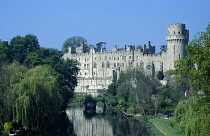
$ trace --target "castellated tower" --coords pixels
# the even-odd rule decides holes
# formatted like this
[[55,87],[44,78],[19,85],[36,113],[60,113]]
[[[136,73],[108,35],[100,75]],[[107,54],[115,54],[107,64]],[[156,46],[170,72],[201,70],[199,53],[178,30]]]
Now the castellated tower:
[[186,30],[185,25],[186,24],[169,24],[168,27],[168,34],[166,38],[167,44],[167,69],[174,69],[174,61],[178,60],[179,59],[183,58],[187,55],[186,52],[185,47],[188,43],[189,39],[189,30]]

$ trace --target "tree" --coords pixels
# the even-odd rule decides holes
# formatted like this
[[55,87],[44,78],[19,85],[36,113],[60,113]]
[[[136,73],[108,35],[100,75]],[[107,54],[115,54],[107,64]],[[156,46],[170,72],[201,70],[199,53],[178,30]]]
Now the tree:
[[109,86],[108,96],[112,95],[112,97],[115,93],[115,88],[116,90],[116,94],[113,98],[117,99],[117,101],[118,107],[123,108],[131,112],[139,112],[144,115],[153,113],[154,108],[151,107],[153,106],[152,95],[153,95],[157,92],[157,88],[160,84],[149,76],[144,74],[143,72],[135,69],[129,69],[125,72],[121,72],[120,75],[119,79],[112,83],[113,84]]
[[66,59],[67,60],[62,59],[55,65],[55,69],[60,75],[58,80],[59,82],[59,89],[61,96],[62,94],[63,100],[64,100],[62,105],[62,109],[65,110],[67,102],[68,102],[71,97],[73,97],[73,93],[75,86],[76,88],[77,83],[77,79],[76,77],[78,73],[79,69],[77,66],[78,62],[74,60]]
[[160,52],[165,51],[167,50],[167,45],[161,45],[160,50],[162,51]]
[[35,51],[39,49],[40,46],[37,38],[35,35],[34,35],[29,34],[25,35],[25,37],[17,36],[11,39],[9,46],[11,57],[12,55],[12,60],[20,62],[20,64],[23,64],[28,54]]
[[75,36],[71,37],[67,39],[66,40],[63,44],[62,49],[63,53],[67,53],[68,52],[68,48],[71,47],[72,47],[72,53],[75,53],[76,51],[76,47],[80,47],[82,42],[84,42],[84,48],[85,48],[89,47],[87,45],[87,40],[83,37],[78,36]]
[[44,127],[44,122],[47,117],[59,115],[61,102],[62,102],[62,99],[58,91],[57,79],[53,76],[52,76],[50,72],[52,69],[50,70],[49,67],[42,66],[38,66],[28,71],[23,75],[23,79],[18,82],[14,84],[10,90],[10,93],[14,96],[13,100],[12,109],[12,113],[11,113],[13,121],[20,122],[25,125],[30,126],[28,127],[32,130],[39,130]]
[[0,63],[2,63],[6,61],[10,61],[9,48],[8,42],[6,41],[1,41],[0,44]]
[[[208,25],[205,32],[201,32],[197,34],[199,36],[192,40],[186,48],[187,50],[187,57],[184,58],[177,61],[175,66],[176,70],[175,70],[171,73],[176,74],[176,78],[178,82],[182,84],[187,81],[188,82],[189,82],[190,87],[193,91],[194,98],[190,99],[186,103],[180,102],[176,109],[174,118],[175,122],[179,124],[182,131],[183,132],[187,135],[206,135],[210,134],[209,126],[210,122],[210,117],[209,119],[210,111],[210,87],[209,89],[210,81],[210,29],[210,25]],[[185,113],[182,113],[184,109]],[[183,79],[188,79],[184,81]],[[181,106],[184,105],[186,106]]]
[[28,54],[26,58],[25,63],[28,65],[33,64],[31,65],[35,66],[46,64],[49,65],[54,68],[55,66],[62,58],[63,53],[62,52],[55,49],[49,48],[45,48],[41,47],[40,49],[35,51]]

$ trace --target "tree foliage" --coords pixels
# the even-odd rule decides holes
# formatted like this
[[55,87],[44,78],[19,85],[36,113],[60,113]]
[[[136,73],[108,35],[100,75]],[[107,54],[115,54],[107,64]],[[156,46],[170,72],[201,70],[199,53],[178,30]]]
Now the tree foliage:
[[9,86],[4,92],[5,106],[8,110],[3,113],[4,121],[11,120],[28,126],[32,130],[36,130],[42,128],[45,118],[51,116],[58,115],[60,111],[61,106],[62,98],[59,93],[57,79],[52,75],[51,75],[49,67],[42,66],[38,66],[32,69],[28,70],[24,67],[17,63],[13,63],[12,65],[5,67],[5,72],[7,72],[8,79],[3,79],[8,82]]
[[34,35],[29,34],[25,35],[25,37],[17,36],[11,39],[9,46],[10,50],[10,55],[11,53],[12,60],[14,60],[21,63],[22,64],[23,64],[28,54],[32,52],[37,51],[40,47],[37,37]]
[[207,32],[200,32],[198,37],[192,40],[186,48],[187,50],[187,57],[183,59],[177,61],[175,66],[176,70],[173,73],[177,74],[176,77],[182,84],[183,81],[179,79],[183,78],[187,78],[189,82],[190,86],[193,90],[195,95],[199,93],[199,94],[203,94],[206,96],[210,96],[210,90],[209,86],[210,82],[210,54],[210,25],[208,25],[206,31]]
[[78,36],[74,36],[72,37],[71,37],[67,39],[66,40],[63,44],[62,49],[63,53],[67,53],[68,52],[68,48],[71,47],[72,47],[72,52],[75,53],[76,51],[76,47],[80,47],[81,46],[81,42],[84,42],[84,46],[87,47],[87,40],[83,37]]
[[[182,84],[187,81],[190,85],[190,87],[193,91],[193,95],[194,97],[185,102],[180,102],[176,109],[174,118],[175,122],[179,124],[180,126],[181,131],[185,133],[185,135],[189,136],[194,135],[202,135],[202,136],[210,134],[210,117],[209,119],[210,113],[210,87],[209,89],[210,81],[210,29],[210,25],[208,25],[206,31],[207,32],[202,32],[198,33],[198,37],[197,37],[190,42],[189,46],[186,47],[188,55],[186,58],[177,61],[175,66],[176,70],[172,72],[176,74],[177,74],[176,77],[178,81]],[[183,79],[187,79],[188,80],[183,80]]]
[[13,121],[18,123],[21,125],[25,125],[34,131],[44,129],[42,128],[46,126],[45,121],[50,119],[52,117],[59,115],[61,110],[66,110],[66,104],[71,97],[73,97],[73,93],[74,89],[77,84],[76,76],[78,72],[77,62],[73,60],[64,60],[62,57],[63,53],[55,49],[49,48],[44,48],[40,47],[37,37],[28,33],[25,37],[17,36],[12,38],[10,42],[1,41],[0,44],[0,110],[0,124],[7,122]]
[[114,81],[109,87],[109,93],[107,97],[116,99],[116,103],[113,99],[112,101],[108,99],[108,102],[113,106],[117,105],[118,107],[122,108],[131,112],[138,112],[144,115],[153,113],[153,103],[151,99],[151,96],[157,92],[157,88],[159,85],[158,81],[154,80],[150,76],[146,75],[141,71],[133,69],[129,69],[125,72],[121,72],[119,77],[117,81],[113,80]]

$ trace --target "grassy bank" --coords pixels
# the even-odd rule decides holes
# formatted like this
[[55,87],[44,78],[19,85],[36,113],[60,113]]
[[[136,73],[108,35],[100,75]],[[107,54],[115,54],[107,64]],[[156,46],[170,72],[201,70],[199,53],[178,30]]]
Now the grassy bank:
[[160,132],[166,136],[184,136],[179,130],[178,126],[174,126],[174,127],[171,126],[169,121],[171,120],[167,119],[153,118],[152,118],[148,120],[150,121],[148,122],[150,122],[154,125],[156,129],[160,131]]

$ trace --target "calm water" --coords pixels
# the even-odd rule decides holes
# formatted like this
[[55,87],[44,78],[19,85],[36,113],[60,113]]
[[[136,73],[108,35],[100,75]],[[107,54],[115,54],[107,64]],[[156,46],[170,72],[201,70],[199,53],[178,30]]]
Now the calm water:
[[110,113],[102,114],[104,115],[94,113],[94,111],[90,111],[84,112],[82,108],[76,107],[78,108],[71,108],[67,109],[67,115],[74,132],[68,135],[87,136],[148,136],[148,134],[145,127],[138,121],[130,119],[127,119],[120,114],[114,113],[115,112]]
[[32,136],[149,136],[149,135],[146,128],[144,124],[142,124],[138,121],[131,119],[127,119],[120,114],[113,112],[108,113],[104,114],[97,114],[93,111],[90,110],[86,112],[84,112],[82,108],[77,107],[75,108],[68,108],[66,112],[68,114],[61,117],[56,117],[46,120],[45,123],[44,127],[42,132],[38,134],[32,134]]

